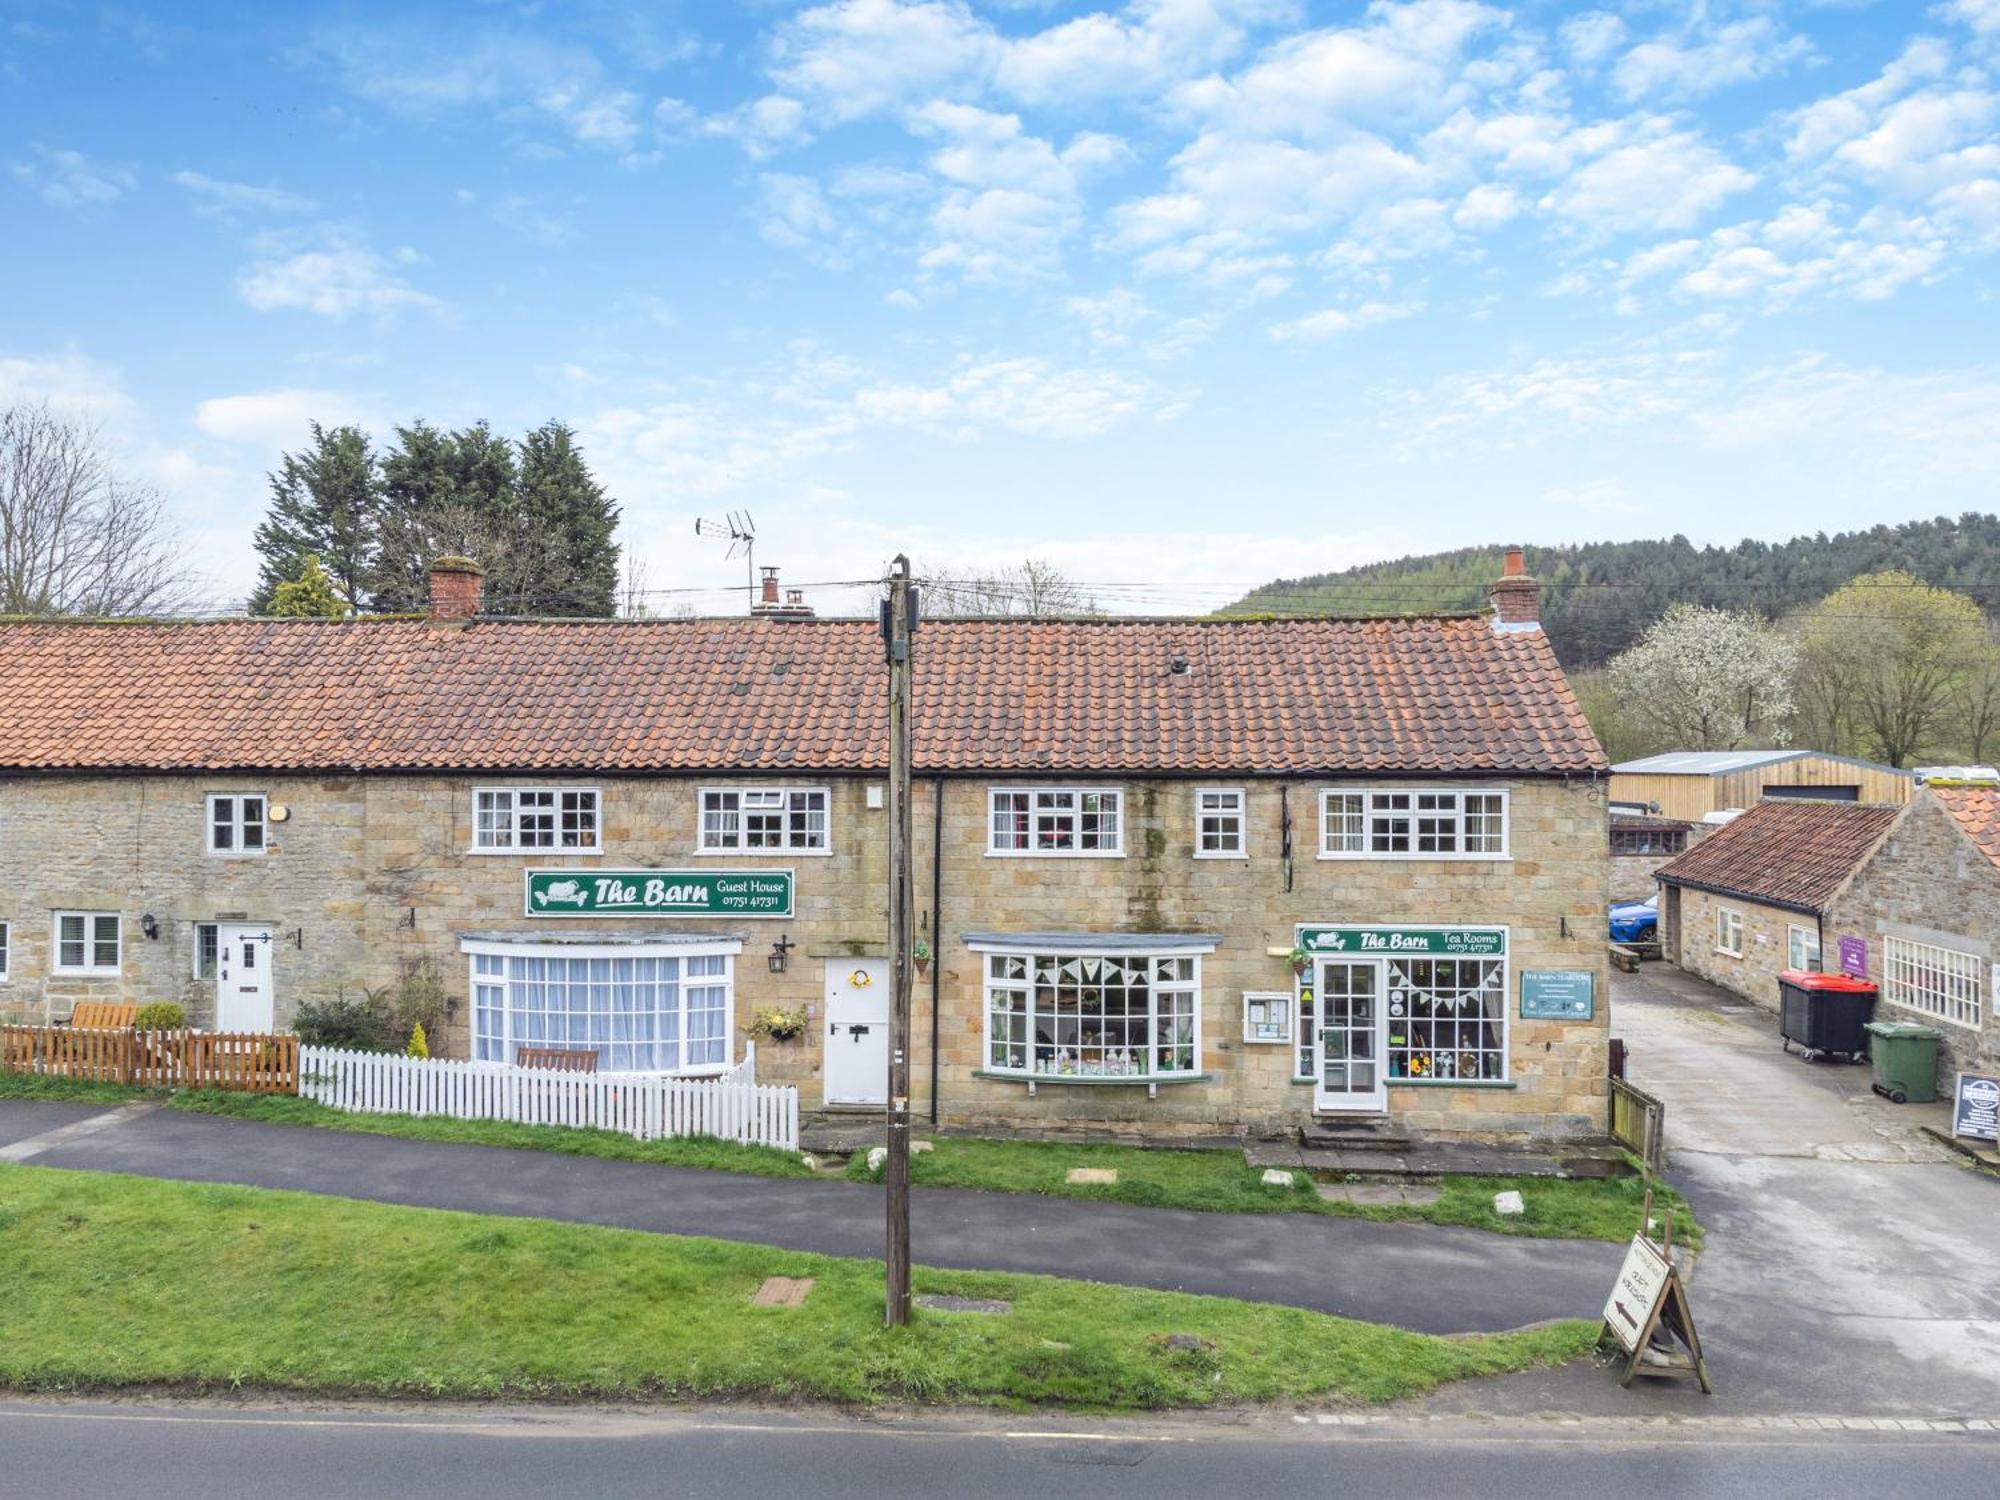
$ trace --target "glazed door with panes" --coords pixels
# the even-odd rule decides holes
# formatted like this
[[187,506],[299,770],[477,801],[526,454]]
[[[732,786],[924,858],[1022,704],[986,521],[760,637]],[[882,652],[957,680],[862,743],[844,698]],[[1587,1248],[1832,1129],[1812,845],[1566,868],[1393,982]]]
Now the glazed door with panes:
[[1386,1106],[1382,1037],[1381,963],[1322,959],[1318,963],[1317,1048],[1313,1103],[1317,1112],[1381,1112]]
[[271,966],[273,950],[271,929],[267,925],[221,924],[218,930],[216,981],[217,997],[215,1029],[220,1032],[271,1032],[274,1024],[274,978]]

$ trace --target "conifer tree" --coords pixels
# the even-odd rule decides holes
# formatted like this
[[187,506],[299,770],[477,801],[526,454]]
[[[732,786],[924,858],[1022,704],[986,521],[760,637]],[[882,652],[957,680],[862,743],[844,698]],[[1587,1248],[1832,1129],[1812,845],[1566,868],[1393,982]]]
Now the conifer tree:
[[302,451],[283,454],[279,468],[269,476],[271,499],[267,514],[256,530],[253,544],[262,559],[258,586],[251,599],[251,612],[269,612],[278,585],[299,579],[306,555],[317,557],[345,611],[360,607],[374,569],[379,515],[379,474],[377,460],[366,435],[351,425],[327,430],[315,421],[310,427],[310,442]]

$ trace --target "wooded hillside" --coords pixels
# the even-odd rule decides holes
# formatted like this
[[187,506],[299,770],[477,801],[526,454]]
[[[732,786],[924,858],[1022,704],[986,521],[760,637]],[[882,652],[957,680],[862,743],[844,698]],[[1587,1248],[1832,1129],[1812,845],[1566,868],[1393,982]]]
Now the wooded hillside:
[[[1748,540],[1731,547],[1696,547],[1685,538],[1525,548],[1528,569],[1545,583],[1543,619],[1559,655],[1568,666],[1595,667],[1628,647],[1674,602],[1758,612],[1771,620],[1813,604],[1859,574],[1901,569],[1926,582],[1968,594],[1990,614],[2000,611],[2000,516],[1969,513],[1850,533],[1810,535],[1775,544]],[[1499,573],[1503,544],[1419,556],[1264,585],[1221,613],[1395,614],[1484,607],[1486,584]]]

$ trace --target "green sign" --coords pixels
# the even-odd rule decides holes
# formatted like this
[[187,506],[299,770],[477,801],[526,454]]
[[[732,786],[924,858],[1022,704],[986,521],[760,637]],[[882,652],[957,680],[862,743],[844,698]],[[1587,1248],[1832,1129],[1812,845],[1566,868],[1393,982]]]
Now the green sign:
[[788,918],[794,915],[794,873],[790,870],[632,870],[560,869],[526,871],[526,914],[531,917],[659,917]]
[[1298,943],[1310,953],[1360,957],[1395,956],[1476,957],[1501,957],[1507,952],[1506,929],[1486,927],[1434,927],[1304,926],[1299,929]]
[[1588,1020],[1594,1016],[1594,975],[1588,971],[1524,971],[1521,980],[1520,1016],[1524,1019]]

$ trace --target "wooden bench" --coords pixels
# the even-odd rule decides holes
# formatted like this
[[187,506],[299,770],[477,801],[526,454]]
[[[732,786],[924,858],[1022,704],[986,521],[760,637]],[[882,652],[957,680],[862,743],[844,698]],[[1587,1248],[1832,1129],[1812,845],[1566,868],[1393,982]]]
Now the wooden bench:
[[598,1070],[598,1053],[594,1050],[580,1050],[519,1046],[517,1050],[517,1065],[521,1067],[565,1072],[594,1073]]
[[66,1024],[74,1029],[121,1030],[133,1028],[140,1006],[136,1003],[102,1002],[85,1001],[76,1003]]

